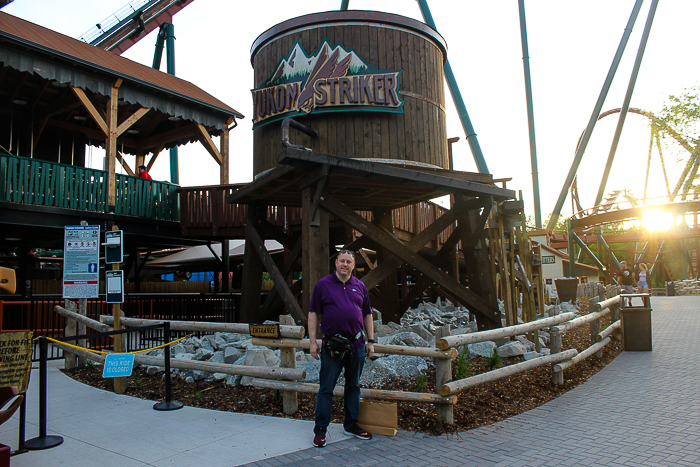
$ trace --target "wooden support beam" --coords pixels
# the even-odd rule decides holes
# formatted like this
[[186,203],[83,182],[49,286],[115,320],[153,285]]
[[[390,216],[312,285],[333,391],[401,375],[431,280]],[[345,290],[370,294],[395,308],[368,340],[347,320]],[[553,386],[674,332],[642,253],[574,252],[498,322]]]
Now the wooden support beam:
[[291,250],[296,246],[298,239],[293,236],[286,233],[281,229],[265,219],[260,219],[255,226],[257,230],[261,232],[266,238],[270,238],[275,240],[284,246],[285,249]]
[[254,227],[251,223],[245,223],[246,242],[250,241],[270,276],[278,293],[282,299],[289,313],[299,322],[306,326],[306,320],[301,311],[300,307],[286,283],[284,276],[282,275],[265,247],[264,242]]
[[[438,252],[437,255],[430,260],[435,267],[440,268],[449,258],[453,250],[454,250],[460,239],[460,233],[456,228]],[[420,297],[425,289],[431,286],[432,282],[429,277],[422,275],[416,282],[410,291],[403,300],[400,308],[402,311],[406,310],[415,299]]]
[[[493,307],[498,308],[497,296],[494,277],[491,273],[491,263],[484,237],[484,226],[489,217],[492,206],[491,197],[485,197],[483,201],[483,210],[480,215],[474,210],[468,211],[461,209],[462,204],[459,199],[454,208],[459,211],[458,218],[458,230],[461,234],[462,246],[465,259],[465,267],[469,283],[469,288],[484,299]],[[492,323],[490,319],[485,322],[481,318],[477,317],[478,326],[480,330],[490,329]]]
[[[301,253],[302,240],[301,236],[297,239],[297,243],[291,251],[284,264],[281,272],[282,276],[286,279],[292,271]],[[273,288],[268,294],[264,303],[260,309],[260,312],[258,316],[258,321],[262,321],[262,318],[264,318],[270,310],[277,297],[277,289]],[[291,286],[289,290],[292,290]]]
[[228,126],[233,123],[233,119],[229,119],[226,129],[223,130],[220,139],[220,145],[219,152],[221,157],[220,174],[220,184],[225,185],[229,184],[230,174],[230,130]]
[[120,136],[126,131],[142,117],[149,112],[150,108],[140,108],[129,117],[120,124],[117,128],[117,136]]
[[150,171],[158,156],[162,151],[164,146],[162,143],[160,146],[155,149],[154,149],[152,157],[151,157],[147,166],[147,171]]
[[[405,246],[413,252],[417,252],[434,237],[443,231],[456,220],[456,211],[451,210],[446,212],[407,243]],[[368,289],[375,286],[387,275],[401,264],[401,260],[395,257],[391,257],[378,264],[378,266],[361,279]]]
[[107,128],[105,144],[106,160],[106,170],[108,173],[108,208],[109,212],[114,212],[114,208],[116,203],[116,169],[117,139],[118,91],[118,87],[121,83],[120,79],[112,86],[107,106],[108,111],[106,124]]
[[134,172],[130,167],[128,163],[124,159],[122,154],[118,151],[117,151],[115,156],[122,166],[127,172],[130,176],[136,176]]
[[196,127],[200,136],[200,141],[205,148],[220,166],[223,164],[223,159],[218,149],[214,143],[205,127],[201,124],[198,123]]
[[302,190],[302,275],[303,285],[302,298],[303,302],[302,307],[304,314],[308,313],[311,297],[316,281],[329,274],[329,223],[327,211],[319,210],[319,222],[317,226],[312,225],[310,216],[314,187],[310,186]]
[[338,217],[363,234],[371,236],[382,246],[404,261],[420,271],[446,290],[458,297],[462,304],[481,314],[496,327],[500,327],[500,312],[484,299],[472,291],[466,288],[453,278],[446,275],[441,271],[433,266],[430,262],[409,249],[397,239],[387,233],[382,229],[372,224],[327,194],[321,202],[321,207]]
[[[257,314],[260,306],[263,266],[263,264],[252,242],[246,241],[244,249],[244,268],[241,287],[246,293],[241,294],[240,313],[240,318],[242,322],[253,323]],[[267,204],[261,201],[257,201],[248,205],[246,216],[246,224],[256,225],[258,220],[266,218]]]
[[[388,308],[382,309],[383,318],[387,321],[398,323],[400,322],[398,283],[397,269],[400,265],[400,263],[391,270],[380,283],[379,288],[382,292],[383,297]],[[395,238],[391,210],[386,208],[375,208],[373,211],[374,224]],[[377,250],[377,261],[382,262],[391,256],[391,253],[381,246]]]
[[33,143],[34,148],[37,144],[49,119],[48,115],[42,119],[42,120],[38,129],[35,133]]
[[105,121],[109,118],[104,118],[82,89],[77,87],[72,87],[73,91],[81,102],[92,118],[98,126],[101,129],[105,136],[109,136],[110,130],[107,122]]

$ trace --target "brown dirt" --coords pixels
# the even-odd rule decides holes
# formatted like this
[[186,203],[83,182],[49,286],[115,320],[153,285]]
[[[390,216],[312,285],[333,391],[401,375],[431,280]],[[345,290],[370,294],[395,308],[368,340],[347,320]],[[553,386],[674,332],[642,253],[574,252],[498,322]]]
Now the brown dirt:
[[[578,386],[613,360],[622,350],[621,342],[613,340],[604,349],[602,358],[591,357],[564,371],[564,386],[557,386],[552,383],[550,365],[545,365],[529,371],[470,389],[459,395],[457,404],[454,408],[454,425],[446,425],[438,422],[434,405],[398,402],[399,429],[436,434],[464,431],[494,423],[539,406]],[[248,387],[231,387],[222,382],[203,382],[187,383],[181,379],[172,377],[172,400],[179,401],[188,406],[217,410],[310,420],[314,419],[315,395],[299,393],[299,411],[292,417],[283,414],[281,397],[277,391]],[[149,376],[136,370],[127,380],[125,394],[149,400],[158,401],[164,400],[164,375]],[[113,380],[102,378],[100,365],[88,368],[71,370],[64,372],[79,381],[104,390],[113,391]],[[581,352],[590,345],[589,326],[583,325],[565,334],[562,339],[563,350],[574,348]],[[415,390],[416,381],[397,380],[386,385],[383,389]],[[423,392],[436,393],[434,368],[430,367],[426,375]],[[471,361],[472,372],[476,375],[488,371],[484,359],[476,358]],[[333,411],[333,422],[343,422],[342,403],[335,397]],[[520,359],[504,359],[503,365],[518,363]],[[609,325],[610,319],[605,317],[602,324],[602,329]]]

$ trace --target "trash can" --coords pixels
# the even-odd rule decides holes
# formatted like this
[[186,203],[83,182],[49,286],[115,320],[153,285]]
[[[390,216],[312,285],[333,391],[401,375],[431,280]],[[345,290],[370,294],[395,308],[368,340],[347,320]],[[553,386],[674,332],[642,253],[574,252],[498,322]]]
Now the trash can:
[[675,283],[672,281],[666,282],[665,289],[666,296],[675,296]]
[[621,308],[622,331],[623,337],[623,347],[625,351],[652,351],[652,337],[651,308],[633,307],[628,308]]

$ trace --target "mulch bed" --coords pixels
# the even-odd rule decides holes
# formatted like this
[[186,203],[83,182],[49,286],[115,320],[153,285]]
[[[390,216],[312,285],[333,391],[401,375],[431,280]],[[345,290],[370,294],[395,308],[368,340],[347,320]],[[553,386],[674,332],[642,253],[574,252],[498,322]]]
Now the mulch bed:
[[[550,366],[546,365],[490,383],[466,390],[458,396],[458,403],[454,407],[454,426],[437,422],[437,411],[435,405],[423,403],[398,402],[399,429],[435,434],[465,431],[497,422],[539,406],[551,400],[581,384],[604,367],[622,351],[621,341],[612,340],[604,349],[602,358],[591,357],[564,371],[564,384],[559,386],[552,384]],[[292,417],[283,414],[282,400],[279,391],[246,387],[231,387],[222,382],[202,382],[186,383],[183,379],[172,377],[172,399],[188,406],[225,411],[310,420],[314,420],[315,394],[298,393],[299,411]],[[158,401],[164,400],[164,378],[162,374],[151,376],[136,370],[127,380],[125,394],[149,400]],[[102,366],[92,366],[87,368],[67,370],[66,374],[79,381],[97,388],[113,392],[113,380],[102,378]],[[563,350],[574,348],[581,352],[590,346],[589,325],[583,325],[565,334],[562,338]],[[415,390],[417,381],[395,380],[386,385],[383,389],[402,390]],[[435,370],[430,366],[421,392],[435,393]],[[471,370],[474,375],[489,371],[485,359],[476,358],[471,360]],[[333,422],[343,422],[342,403],[335,397],[333,411]],[[503,365],[518,363],[520,359],[503,359]],[[611,323],[608,316],[603,319],[601,330]],[[452,364],[456,379],[456,364]]]

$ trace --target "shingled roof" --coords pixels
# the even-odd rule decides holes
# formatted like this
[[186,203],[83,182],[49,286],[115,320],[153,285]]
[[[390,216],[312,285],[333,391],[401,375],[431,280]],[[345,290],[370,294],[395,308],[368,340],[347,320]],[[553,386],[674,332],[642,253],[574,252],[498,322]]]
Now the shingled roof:
[[[158,109],[165,112],[222,129],[222,122],[232,118],[245,118],[242,114],[190,82],[103,50],[86,43],[0,11],[0,59],[4,64],[23,72],[33,72],[45,78],[83,88],[104,95],[109,95],[107,90],[116,79],[124,80],[119,96],[128,102]],[[217,115],[219,122],[203,122],[201,118],[195,118],[198,111]],[[174,101],[189,108],[189,111],[179,112],[173,106]]]

